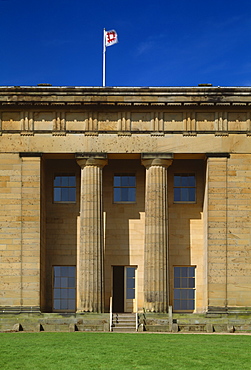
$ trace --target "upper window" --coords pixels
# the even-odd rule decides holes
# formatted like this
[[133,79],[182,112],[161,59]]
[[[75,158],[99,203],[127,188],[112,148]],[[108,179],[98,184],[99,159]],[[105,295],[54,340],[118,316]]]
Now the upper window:
[[135,202],[136,200],[136,178],[135,174],[115,174],[114,177],[114,184],[113,182],[114,190],[114,202]]
[[56,174],[54,177],[54,202],[76,202],[76,176],[73,174]]
[[187,173],[184,173],[180,174],[174,174],[174,202],[195,202],[196,200],[196,185],[195,174]]
[[182,311],[183,310],[194,310],[195,306],[195,266],[178,266],[174,268],[174,310]]

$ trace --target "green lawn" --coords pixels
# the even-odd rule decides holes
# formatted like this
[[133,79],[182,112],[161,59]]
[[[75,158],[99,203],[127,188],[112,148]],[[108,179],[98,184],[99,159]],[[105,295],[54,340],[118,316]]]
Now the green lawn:
[[251,369],[251,336],[237,335],[169,334],[156,334],[144,333],[132,334],[110,333],[45,333],[0,333],[0,369],[111,369],[238,369]]

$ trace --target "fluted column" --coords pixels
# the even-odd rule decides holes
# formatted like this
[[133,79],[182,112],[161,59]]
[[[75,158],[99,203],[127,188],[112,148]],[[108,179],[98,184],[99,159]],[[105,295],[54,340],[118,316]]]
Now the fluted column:
[[103,312],[103,233],[102,210],[102,168],[107,164],[107,160],[99,156],[93,157],[77,159],[77,163],[81,166],[81,183],[80,206],[80,214],[78,222],[78,237],[77,260],[77,312]]
[[168,220],[167,197],[167,169],[172,162],[171,159],[162,158],[155,158],[143,159],[142,163],[146,168],[145,223],[145,249],[144,253],[145,261],[144,289],[145,301],[145,307],[146,311],[157,312],[167,312],[168,308]]

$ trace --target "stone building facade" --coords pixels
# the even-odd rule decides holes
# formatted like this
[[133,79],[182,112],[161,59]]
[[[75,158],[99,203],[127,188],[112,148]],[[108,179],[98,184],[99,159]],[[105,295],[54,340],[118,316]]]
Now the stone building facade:
[[147,312],[166,313],[171,305],[173,312],[191,314],[198,313],[238,312],[251,310],[251,88],[232,88],[207,86],[170,88],[100,88],[39,86],[35,87],[0,87],[0,312],[14,312],[109,312],[110,297],[113,297],[113,312]]

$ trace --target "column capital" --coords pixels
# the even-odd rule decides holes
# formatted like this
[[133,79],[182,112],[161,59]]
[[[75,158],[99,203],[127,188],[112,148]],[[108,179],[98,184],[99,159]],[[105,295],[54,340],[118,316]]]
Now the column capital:
[[168,159],[152,158],[153,159],[149,159],[141,160],[142,165],[143,165],[148,169],[150,167],[154,166],[158,166],[167,168],[171,165],[173,161],[172,159]]
[[94,166],[102,168],[108,163],[107,156],[107,154],[105,153],[76,153],[75,156],[77,162],[80,167],[83,168],[87,166]]
[[172,164],[173,160],[173,153],[142,153],[141,156],[141,162],[147,169],[152,166],[159,166],[167,168]]

